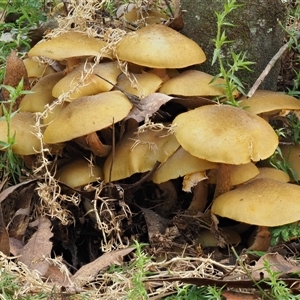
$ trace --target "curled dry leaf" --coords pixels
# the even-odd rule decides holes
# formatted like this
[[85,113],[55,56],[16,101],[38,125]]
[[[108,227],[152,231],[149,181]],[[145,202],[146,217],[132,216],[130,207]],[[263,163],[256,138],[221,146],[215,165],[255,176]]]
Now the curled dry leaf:
[[36,232],[32,236],[27,243],[19,253],[20,256],[19,261],[25,264],[30,270],[38,272],[41,276],[45,275],[49,268],[49,264],[44,258],[50,257],[51,252],[52,248],[52,242],[49,241],[53,234],[50,228],[52,223],[48,219],[44,217],[40,217],[38,220],[38,228]]
[[145,118],[150,117],[156,112],[158,111],[161,106],[165,104],[169,101],[173,99],[173,98],[167,95],[160,93],[154,93],[142,99],[140,104],[139,107],[141,107],[141,111],[139,108],[135,107],[132,109],[128,115],[125,120],[131,119],[131,118],[136,120],[137,122],[141,122],[145,120]]

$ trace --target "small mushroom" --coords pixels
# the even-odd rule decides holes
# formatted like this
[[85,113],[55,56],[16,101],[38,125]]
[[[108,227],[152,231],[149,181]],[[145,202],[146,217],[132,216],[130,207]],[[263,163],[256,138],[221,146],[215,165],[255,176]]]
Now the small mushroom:
[[[37,154],[41,149],[41,143],[37,136],[36,137],[37,131],[35,128],[36,121],[35,114],[30,112],[21,112],[14,114],[10,121],[10,138],[15,134],[15,139],[14,143],[12,147],[12,151],[16,154],[23,155],[28,155]],[[0,141],[7,142],[8,129],[6,120],[2,119],[0,121]],[[1,151],[6,149],[0,149]]]
[[[189,97],[194,96],[212,97],[225,95],[225,80],[221,78],[217,79],[212,82],[214,76],[197,70],[189,70],[183,72],[177,76],[164,82],[158,92],[164,93],[168,95],[189,96]],[[238,97],[238,91],[234,91],[234,97]]]
[[157,162],[164,162],[176,151],[179,146],[178,142],[173,134],[168,134],[168,129],[164,129],[159,131],[148,130],[144,132],[136,134],[135,130],[125,133],[121,140],[116,145],[115,154],[111,153],[107,158],[104,164],[103,171],[104,169],[104,178],[106,182],[115,181],[122,179],[127,178],[136,173],[143,173],[152,170],[156,163]]
[[20,104],[20,111],[37,112],[43,112],[45,108],[45,105],[52,103],[56,99],[52,95],[52,91],[53,87],[57,82],[63,78],[63,72],[56,72],[58,73],[53,73],[46,76],[42,78],[32,87],[31,92],[33,93],[26,94],[23,98]]
[[59,168],[55,176],[59,181],[63,183],[72,188],[79,188],[88,184],[96,181],[103,178],[103,172],[100,167],[96,165],[91,165],[86,159],[80,158],[82,159],[76,159],[66,164]]
[[134,77],[134,78],[133,82],[130,81],[125,74],[121,74],[118,79],[117,86],[126,92],[130,94],[134,95],[138,97],[145,97],[157,91],[160,86],[162,82],[161,78],[158,76],[154,74],[149,73],[135,74],[132,73],[129,75]]
[[118,77],[121,72],[120,68],[118,68],[117,62],[108,62],[106,63],[101,63],[93,67],[92,74],[86,75],[84,70],[92,68],[93,63],[83,63],[74,68],[74,69],[58,82],[57,82],[52,91],[52,95],[57,98],[62,94],[71,91],[68,95],[67,101],[72,101],[75,99],[80,97],[94,95],[102,92],[106,92],[110,91],[114,86],[103,80],[94,74],[98,74],[114,84],[116,83]]
[[270,116],[274,116],[283,110],[300,110],[300,101],[294,97],[284,94],[272,91],[264,90],[257,90],[252,97],[247,99],[243,99],[239,102],[239,106],[244,108],[246,110],[255,114],[259,114],[268,121]]

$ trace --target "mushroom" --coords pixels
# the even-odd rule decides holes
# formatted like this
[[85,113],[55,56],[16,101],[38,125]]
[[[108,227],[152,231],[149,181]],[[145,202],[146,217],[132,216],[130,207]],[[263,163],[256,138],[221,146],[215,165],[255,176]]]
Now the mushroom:
[[[151,180],[155,183],[159,184],[163,182],[183,176],[187,179],[189,174],[197,174],[197,181],[193,191],[193,197],[188,209],[190,211],[203,211],[206,205],[207,201],[207,183],[203,180],[208,178],[205,175],[205,170],[213,169],[217,167],[217,164],[199,158],[192,155],[181,147],[180,147],[152,174]],[[199,179],[199,172],[201,172]]]
[[29,79],[34,78],[38,78],[43,77],[49,74],[55,73],[55,70],[47,63],[43,63],[36,60],[32,58],[27,58],[23,60],[23,62],[27,71]]
[[[217,78],[217,79],[213,81],[214,76],[197,70],[189,70],[183,72],[177,76],[164,82],[160,88],[158,92],[164,93],[168,95],[189,96],[197,96],[212,97],[225,95],[225,80],[221,78]],[[233,95],[236,97],[239,95],[238,91],[236,90]]]
[[[249,163],[237,165],[232,165],[231,168],[230,177],[230,181],[231,185],[236,186],[240,184],[244,183],[254,178],[259,174],[259,170],[254,163],[250,162]],[[209,180],[208,178],[208,183],[212,184],[216,184],[216,180],[218,169],[212,169],[208,174]]]
[[72,188],[78,188],[103,178],[103,172],[101,168],[96,165],[91,165],[86,159],[80,158],[81,159],[76,159],[66,164],[59,168],[55,176],[59,181],[63,183]]
[[147,130],[147,131],[140,133],[135,133],[134,129],[124,134],[121,140],[117,143],[114,154],[112,153],[108,156],[104,164],[103,170],[104,172],[104,178],[106,182],[115,181],[122,179],[127,178],[136,173],[143,173],[152,170],[156,163],[157,162],[164,162],[176,151],[179,146],[178,142],[173,134],[168,134],[168,129],[164,129],[160,131]]
[[157,69],[157,74],[163,79],[166,75],[166,68],[176,69],[177,68],[182,68],[197,64],[201,64],[207,59],[201,47],[197,43],[176,31],[164,25],[158,24],[153,24],[139,29],[134,32],[128,33],[123,37],[117,47],[117,57],[121,60],[134,63],[139,65]]
[[[131,103],[124,94],[118,91],[111,91],[91,96],[87,96],[76,99],[63,109],[59,115],[46,127],[44,134],[44,143],[50,144],[54,144],[70,140],[87,135],[92,134],[93,143],[95,139],[94,133],[99,130],[103,129],[121,120],[126,117],[132,107]],[[96,155],[102,156],[106,156],[110,150],[111,146],[105,148],[102,144],[103,148],[99,150],[95,149]]]
[[[36,137],[37,132],[35,128],[36,121],[35,114],[30,112],[20,112],[15,114],[11,117],[10,124],[10,134],[9,132],[10,137],[15,136],[14,143],[12,147],[12,151],[16,154],[23,155],[28,155],[37,154],[41,149],[41,143],[37,136]],[[7,137],[8,133],[7,121],[1,118],[0,123],[0,141],[7,143],[9,138]],[[1,147],[0,150],[4,150],[6,149]]]
[[[117,62],[107,62],[98,64],[93,67],[93,63],[83,63],[77,66],[54,86],[52,91],[52,95],[57,98],[62,94],[66,92],[72,91],[68,95],[67,101],[72,101],[75,99],[80,97],[94,95],[102,92],[106,92],[110,91],[114,86],[103,80],[94,74],[98,74],[105,78],[114,84],[117,82],[117,78],[121,72],[120,68],[118,68]],[[93,68],[91,74],[85,74],[86,70],[90,69]]]
[[125,74],[121,74],[118,79],[117,83],[117,87],[121,88],[123,90],[128,93],[136,96],[140,98],[145,97],[157,91],[160,86],[162,82],[161,78],[158,76],[154,74],[150,73],[135,74],[131,73],[129,77],[133,77],[133,81],[130,80]]
[[211,211],[214,214],[241,222],[259,226],[259,229],[255,244],[251,249],[265,251],[269,243],[270,234],[268,234],[268,227],[273,227],[288,224],[300,220],[300,187],[297,185],[286,183],[267,178],[263,178],[253,180],[217,197],[212,204]]
[[264,119],[268,121],[270,116],[274,116],[283,110],[300,110],[300,101],[292,96],[272,91],[264,90],[257,90],[252,97],[247,99],[243,99],[239,102],[239,106],[244,108],[246,110],[255,114],[260,114]]
[[46,76],[40,79],[31,89],[32,93],[26,94],[21,101],[20,106],[20,111],[37,112],[43,112],[45,108],[45,105],[50,104],[55,99],[52,95],[52,91],[53,87],[57,82],[63,78],[63,72],[56,72],[58,73],[53,73]]
[[267,158],[273,154],[278,144],[278,139],[277,135],[273,129],[266,121],[259,117],[240,108],[227,105],[205,105],[190,111],[180,114],[172,121],[175,126],[175,135],[180,144],[183,148],[194,156],[210,161],[220,163],[218,173],[216,186],[215,197],[229,190],[231,185],[230,180],[230,165],[245,164],[251,161],[257,161]]
[[259,173],[259,174],[252,179],[267,178],[277,180],[282,182],[286,182],[286,183],[290,181],[289,175],[283,171],[281,170],[270,167],[260,167],[259,169],[258,167]]
[[49,40],[44,41],[37,44],[28,52],[28,57],[40,56],[48,58],[59,61],[65,60],[67,59],[69,67],[80,62],[79,57],[88,57],[92,56],[97,57],[103,57],[112,58],[111,50],[106,49],[107,44],[105,41],[92,37],[80,32],[73,31],[69,31],[64,33]]
[[281,151],[284,159],[286,164],[290,167],[293,172],[291,180],[292,178],[294,181],[300,179],[300,145],[298,144],[294,144],[296,145],[284,145],[280,146]]

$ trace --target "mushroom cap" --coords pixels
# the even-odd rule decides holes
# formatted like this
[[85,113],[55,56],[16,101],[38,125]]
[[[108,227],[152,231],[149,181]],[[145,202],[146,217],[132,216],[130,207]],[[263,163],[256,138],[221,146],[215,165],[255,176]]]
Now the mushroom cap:
[[112,91],[110,92],[102,93],[92,96],[87,96],[76,99],[63,109],[59,115],[46,127],[44,134],[44,143],[53,144],[70,140],[100,130],[120,121],[127,116],[132,107],[131,103],[124,94],[118,91]]
[[[211,82],[215,76],[196,70],[189,70],[183,72],[177,76],[164,82],[158,92],[164,93],[168,95],[193,96],[220,96],[225,95],[226,92],[224,87],[225,85],[225,80],[221,78],[217,78],[212,84]],[[238,93],[237,89],[234,93],[234,96],[237,97],[239,93]]]
[[58,180],[72,188],[77,188],[88,184],[96,181],[103,178],[103,172],[101,168],[96,165],[90,166],[89,162],[83,158],[81,159],[77,159],[72,161],[58,169],[58,170],[55,176]]
[[[93,70],[91,74],[84,76],[84,70],[92,67],[93,63],[83,63],[76,67],[68,74],[63,78],[54,86],[52,91],[52,95],[57,98],[62,94],[74,89],[74,92],[69,94],[67,101],[71,101],[75,99],[80,97],[94,95],[102,92],[106,92],[110,91],[114,86],[95,75],[98,74],[114,84],[117,82],[117,78],[121,72],[120,68],[118,66],[117,62],[108,62],[106,63],[101,63],[93,67]],[[85,77],[84,81],[82,79]]]
[[215,162],[231,164],[242,164],[267,158],[273,154],[278,144],[278,137],[272,127],[264,120],[256,115],[239,108],[227,105],[206,105],[178,115],[173,121],[174,126],[176,123],[175,132],[175,136],[183,148],[194,156],[210,161]]
[[286,183],[290,181],[289,175],[283,171],[282,170],[271,167],[260,167],[262,168],[258,168],[259,172],[259,174],[255,177],[252,179],[267,178],[272,179],[284,182],[286,182]]
[[214,200],[211,210],[214,214],[249,224],[261,226],[279,226],[290,223],[295,222],[300,220],[300,186],[282,182],[271,179],[263,178],[253,180],[235,189],[221,195]]
[[139,97],[145,97],[157,91],[160,86],[162,82],[161,78],[155,74],[150,73],[134,74],[130,74],[133,75],[137,81],[136,88],[132,84],[125,74],[121,74],[118,79],[117,86],[126,92],[135,95]]
[[[34,133],[37,133],[34,127],[36,122],[35,114],[30,112],[20,112],[15,114],[11,119],[10,124],[10,133],[12,137],[15,133],[15,143],[12,147],[12,151],[16,154],[22,155],[26,155],[37,154],[41,149],[41,142]],[[0,122],[0,140],[7,143],[7,124],[6,120],[1,119]]]
[[292,169],[298,181],[300,178],[300,145],[298,144],[294,144],[296,145],[284,145],[280,146],[283,156],[285,160],[289,165]]
[[38,62],[38,61],[32,58],[27,58],[23,60],[23,62],[27,71],[28,75],[29,78],[33,77],[35,78],[39,78],[55,72],[55,71],[49,64],[45,63]]
[[[103,168],[105,181],[108,182],[109,180],[111,164],[113,163],[111,175],[111,181],[114,181],[127,178],[136,173],[143,173],[152,170],[152,169],[157,161],[163,163],[174,153],[179,146],[179,144],[173,134],[168,134],[167,128],[160,131],[156,131],[148,130],[137,135],[134,131],[129,132],[125,134],[116,146],[114,155],[111,153],[106,160]],[[139,144],[135,142],[139,140]]]
[[49,104],[55,99],[52,95],[52,91],[53,87],[57,82],[63,78],[63,72],[56,72],[58,73],[53,73],[41,78],[32,88],[31,90],[33,93],[26,94],[23,98],[20,104],[20,111],[37,112],[43,112],[45,108],[45,105]]
[[154,183],[160,183],[165,182],[169,180],[184,176],[188,174],[207,170],[217,168],[217,164],[199,158],[192,155],[186,151],[181,147],[180,147],[156,170],[151,178]]
[[193,65],[202,63],[207,59],[201,47],[197,43],[178,32],[164,25],[158,24],[154,24],[142,28],[130,33],[126,34],[122,39],[117,47],[117,54],[119,59],[152,68],[182,68]]
[[70,31],[58,36],[54,37],[50,40],[44,41],[35,45],[28,53],[29,57],[37,56],[41,56],[49,58],[55,60],[62,60],[73,57],[90,56],[101,56],[111,58],[111,53],[102,50],[108,44],[104,41],[93,37],[90,37],[83,33],[74,31]]
[[255,114],[267,113],[280,111],[284,109],[295,110],[300,110],[300,101],[296,98],[289,95],[283,94],[277,92],[266,90],[257,90],[251,98],[245,99],[240,101],[239,104],[240,107],[245,107],[246,110]]

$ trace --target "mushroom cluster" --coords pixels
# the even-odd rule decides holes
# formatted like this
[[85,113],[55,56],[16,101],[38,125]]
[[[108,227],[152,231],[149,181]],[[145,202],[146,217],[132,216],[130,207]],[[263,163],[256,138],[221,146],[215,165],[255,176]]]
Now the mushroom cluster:
[[[61,144],[59,161],[68,158],[68,164],[57,162],[56,178],[73,189],[95,181],[133,185],[142,178],[146,172],[152,173],[143,181],[159,184],[172,181],[178,189],[178,182],[182,183],[185,191],[194,192],[187,209],[192,212],[204,211],[209,200],[213,199],[212,210],[214,214],[251,224],[262,226],[273,226],[300,219],[300,213],[296,210],[292,219],[282,214],[269,222],[264,214],[269,210],[261,206],[273,195],[274,210],[284,209],[284,198],[282,194],[285,189],[296,195],[298,190],[293,185],[270,178],[269,171],[261,172],[262,179],[249,180],[258,175],[260,171],[255,164],[270,157],[278,147],[279,141],[276,133],[269,123],[270,116],[278,115],[282,110],[300,110],[299,101],[289,96],[282,96],[275,92],[259,91],[250,99],[241,99],[239,108],[211,101],[215,97],[222,98],[226,94],[222,77],[215,80],[213,76],[200,71],[183,69],[205,62],[206,57],[200,46],[175,30],[160,24],[150,24],[132,32],[128,32],[115,44],[75,31],[70,31],[41,42],[31,49],[24,63],[33,86],[32,93],[25,96],[20,103],[20,112],[16,112],[12,119],[11,127],[16,137],[15,153],[23,155],[37,154],[45,146]],[[42,138],[35,131],[35,114],[43,114]],[[163,95],[167,97],[160,109],[156,104],[145,100],[149,97],[155,101],[157,95]],[[84,158],[93,155],[96,166],[93,174]],[[132,121],[134,108],[141,114],[148,110],[152,113]],[[5,123],[0,121],[1,140],[5,141]],[[213,198],[209,196],[208,185],[215,186]],[[77,178],[76,172],[85,178]],[[235,91],[234,98],[239,96]],[[294,203],[298,201],[295,195]]]

